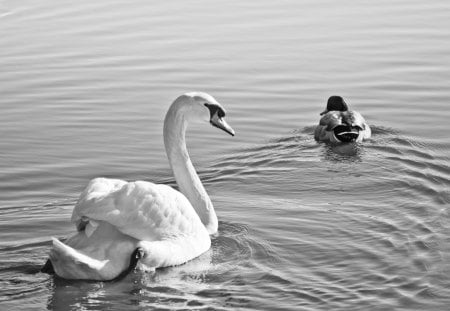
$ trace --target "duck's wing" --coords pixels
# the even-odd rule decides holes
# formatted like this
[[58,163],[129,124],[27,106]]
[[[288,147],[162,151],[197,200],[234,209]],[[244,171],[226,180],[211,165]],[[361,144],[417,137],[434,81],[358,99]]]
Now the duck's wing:
[[343,114],[343,122],[349,125],[354,128],[356,128],[359,130],[359,134],[360,140],[362,140],[367,139],[371,137],[371,129],[369,125],[367,123],[364,118],[359,112],[355,111],[348,111],[344,113]]
[[353,127],[357,127],[361,130],[364,130],[367,125],[365,120],[361,114],[359,112],[355,111],[348,111],[342,113],[342,122],[349,125]]
[[88,235],[95,231],[98,221],[104,221],[114,226],[119,231],[136,239],[150,241],[164,239],[192,233],[198,230],[199,226],[203,226],[198,216],[190,203],[184,195],[168,186],[155,184],[143,181],[129,182],[114,179],[96,178],[91,181],[81,195],[73,211],[72,221],[76,223],[78,231],[85,230]]
[[320,119],[319,124],[320,126],[324,126],[327,131],[331,131],[332,130],[337,126],[341,124],[342,124],[342,113],[337,111],[331,111],[327,113]]

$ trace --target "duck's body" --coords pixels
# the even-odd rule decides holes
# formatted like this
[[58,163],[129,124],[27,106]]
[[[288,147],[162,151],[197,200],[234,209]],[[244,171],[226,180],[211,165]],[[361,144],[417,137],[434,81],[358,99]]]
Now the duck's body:
[[81,195],[73,211],[72,220],[76,225],[78,232],[63,243],[54,238],[49,260],[54,271],[58,276],[69,279],[112,280],[135,264],[134,256],[136,249],[140,264],[146,269],[152,269],[182,264],[198,256],[208,250],[211,244],[210,235],[217,231],[217,217],[211,202],[193,167],[186,149],[184,134],[188,120],[198,114],[202,115],[206,108],[210,122],[230,133],[235,134],[222,118],[225,114],[221,106],[209,95],[202,93],[191,93],[182,96],[176,100],[167,113],[164,128],[164,136],[167,153],[178,184],[182,193],[168,186],[144,181],[128,182],[122,180],[101,178],[93,179]]
[[327,109],[320,114],[324,116],[320,120],[319,125],[316,126],[314,136],[316,140],[335,143],[350,142],[360,142],[371,137],[371,129],[361,114],[355,111],[349,111],[346,102],[339,96],[333,96],[328,99]]

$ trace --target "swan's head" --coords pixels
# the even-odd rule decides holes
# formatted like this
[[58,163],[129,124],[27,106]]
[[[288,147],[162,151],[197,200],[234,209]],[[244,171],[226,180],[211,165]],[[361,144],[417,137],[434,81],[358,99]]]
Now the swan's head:
[[347,104],[341,96],[332,96],[328,98],[326,110],[325,110],[319,115],[323,115],[331,111],[348,111],[348,107]]
[[218,128],[223,130],[233,136],[235,135],[234,130],[228,124],[225,120],[226,113],[223,107],[210,95],[206,93],[200,92],[191,92],[185,94],[180,97],[184,99],[189,103],[188,105],[190,108],[188,114],[191,119],[195,119],[208,122],[212,125]]

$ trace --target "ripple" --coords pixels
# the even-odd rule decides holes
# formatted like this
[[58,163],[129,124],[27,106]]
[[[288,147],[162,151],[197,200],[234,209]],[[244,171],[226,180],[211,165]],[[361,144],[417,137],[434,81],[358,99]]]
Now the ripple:
[[[448,37],[450,5],[446,2],[392,1],[334,3],[330,1],[230,1],[211,4],[203,0],[156,3],[141,1],[134,5],[119,0],[62,2],[46,1],[9,1],[0,3],[0,33],[3,45],[0,51],[1,112],[0,167],[0,299],[5,309],[104,310],[188,309],[229,310],[447,310],[449,303],[450,241],[448,237],[450,226],[450,177],[448,132],[449,64]],[[69,221],[72,207],[86,181],[95,176],[151,180],[175,186],[161,138],[162,121],[169,102],[180,93],[200,88],[212,94],[228,109],[227,117],[238,134],[232,139],[198,125],[190,127],[188,143],[201,178],[212,199],[220,219],[219,235],[213,237],[213,249],[185,265],[158,270],[154,273],[132,273],[119,282],[69,282],[36,272],[47,256],[51,235],[65,236],[74,230]],[[354,108],[362,112],[372,126],[373,137],[362,144],[334,145],[318,143],[313,139],[314,125],[328,95],[335,92],[343,95]]]

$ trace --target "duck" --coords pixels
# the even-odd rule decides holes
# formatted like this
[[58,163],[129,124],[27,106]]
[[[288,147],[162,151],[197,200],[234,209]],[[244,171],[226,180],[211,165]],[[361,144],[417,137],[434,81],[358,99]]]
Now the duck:
[[349,110],[348,106],[344,99],[340,96],[332,96],[328,98],[326,109],[319,114],[322,116],[319,122],[315,129],[314,136],[317,141],[336,143],[361,142],[371,137],[371,129],[361,114],[356,111]]
[[197,257],[209,250],[211,246],[211,236],[218,232],[218,219],[213,205],[192,163],[186,147],[185,132],[190,122],[200,122],[207,123],[233,136],[235,132],[225,120],[225,108],[214,98],[205,92],[188,92],[175,99],[168,110],[164,120],[163,135],[166,153],[178,187],[179,191],[167,185],[143,181],[128,182],[123,180],[99,177],[90,181],[80,196],[73,209],[71,221],[76,226],[76,233],[64,241],[52,237],[52,247],[47,261],[41,271],[53,274],[64,279],[108,281],[120,278],[137,268],[147,271],[153,271],[158,268],[180,265]]

